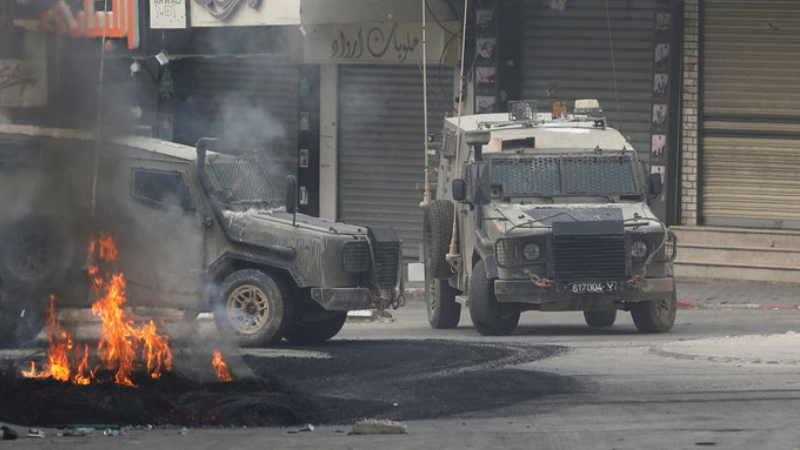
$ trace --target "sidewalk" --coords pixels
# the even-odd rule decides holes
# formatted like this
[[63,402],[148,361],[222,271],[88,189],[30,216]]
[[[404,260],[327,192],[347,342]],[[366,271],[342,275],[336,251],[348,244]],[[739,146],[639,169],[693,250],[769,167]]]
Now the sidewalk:
[[[676,280],[678,303],[679,308],[712,309],[800,309],[800,284],[780,284],[759,282],[724,280],[699,280],[680,278]],[[424,301],[424,282],[406,282],[406,301]]]
[[800,309],[800,284],[780,284],[760,282],[725,280],[714,280],[710,281],[679,278],[676,282],[677,294],[679,307],[706,309]]

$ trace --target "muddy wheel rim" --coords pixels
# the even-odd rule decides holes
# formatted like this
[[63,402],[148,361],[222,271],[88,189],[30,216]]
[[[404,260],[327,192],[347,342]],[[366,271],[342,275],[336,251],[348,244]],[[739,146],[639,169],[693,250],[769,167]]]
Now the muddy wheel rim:
[[253,285],[244,285],[236,288],[228,297],[226,308],[227,314],[232,327],[238,332],[244,334],[252,334],[257,332],[262,329],[267,322],[269,317],[269,305],[267,296],[263,290]]
[[438,306],[436,301],[437,291],[436,281],[431,279],[432,280],[428,281],[429,285],[428,291],[426,293],[428,304],[428,311],[430,315],[435,314],[437,306]]
[[52,250],[50,243],[46,235],[41,232],[32,231],[25,234],[8,249],[9,268],[24,277],[34,277],[39,276],[45,273],[54,256]]
[[660,317],[664,319],[668,319],[671,312],[672,306],[670,300],[659,300],[656,306],[656,312]]

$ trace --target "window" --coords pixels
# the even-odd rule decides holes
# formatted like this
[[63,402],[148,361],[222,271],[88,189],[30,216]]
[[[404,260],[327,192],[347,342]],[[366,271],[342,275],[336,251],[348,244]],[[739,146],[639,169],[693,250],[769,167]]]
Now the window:
[[153,207],[178,206],[184,209],[192,209],[188,186],[183,181],[181,174],[176,171],[162,171],[147,169],[133,169],[133,197],[139,201]]

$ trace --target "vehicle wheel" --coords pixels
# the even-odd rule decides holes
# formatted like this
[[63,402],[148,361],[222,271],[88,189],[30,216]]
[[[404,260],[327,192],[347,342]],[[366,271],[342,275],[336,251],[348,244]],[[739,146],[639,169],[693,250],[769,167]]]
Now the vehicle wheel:
[[0,277],[3,282],[3,289],[9,292],[28,293],[47,293],[62,280],[67,271],[71,255],[71,242],[63,225],[51,217],[45,216],[33,216],[15,223],[6,230],[0,243]]
[[583,311],[584,317],[586,322],[588,326],[593,327],[609,327],[613,325],[615,321],[617,314],[616,308],[611,310],[599,311]]
[[426,274],[437,279],[447,278],[451,275],[452,271],[446,260],[446,256],[449,250],[452,235],[453,221],[453,206],[451,202],[442,199],[432,201],[425,206],[424,211],[423,239],[424,253],[426,260]]
[[288,341],[294,344],[311,345],[320,344],[332,338],[341,330],[345,323],[347,318],[347,311],[307,311],[301,314],[298,314],[288,330],[285,336]]
[[46,296],[35,296],[33,301],[26,301],[14,295],[3,293],[0,297],[0,347],[16,347],[24,344],[34,339],[44,327],[46,320],[47,301]]
[[636,328],[642,333],[663,333],[669,331],[673,326],[676,314],[677,306],[677,301],[676,292],[673,290],[672,296],[668,299],[640,302],[632,304],[631,314]]
[[468,304],[471,318],[476,329],[480,334],[491,336],[507,335],[513,331],[518,324],[520,316],[519,312],[504,311],[504,307],[497,301],[494,293],[493,284],[487,277],[484,262],[480,261],[473,269],[472,276],[470,281],[469,300]]
[[430,277],[426,277],[425,292],[428,319],[432,328],[437,329],[451,329],[457,327],[460,320],[461,306],[454,298],[459,291],[450,286],[447,280],[440,280]]
[[233,273],[224,280],[222,292],[218,301],[219,310],[214,315],[218,327],[233,332],[240,346],[257,346],[279,342],[283,338],[292,317],[292,305],[285,296],[284,291],[275,278],[261,271],[252,269],[243,269]]

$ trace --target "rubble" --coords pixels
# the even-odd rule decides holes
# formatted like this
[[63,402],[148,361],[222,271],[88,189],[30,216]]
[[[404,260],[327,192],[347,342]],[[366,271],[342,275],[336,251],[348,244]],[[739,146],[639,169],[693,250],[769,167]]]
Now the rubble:
[[408,427],[404,424],[399,422],[388,420],[366,419],[355,423],[352,430],[349,434],[352,435],[378,435],[401,434],[408,434]]

